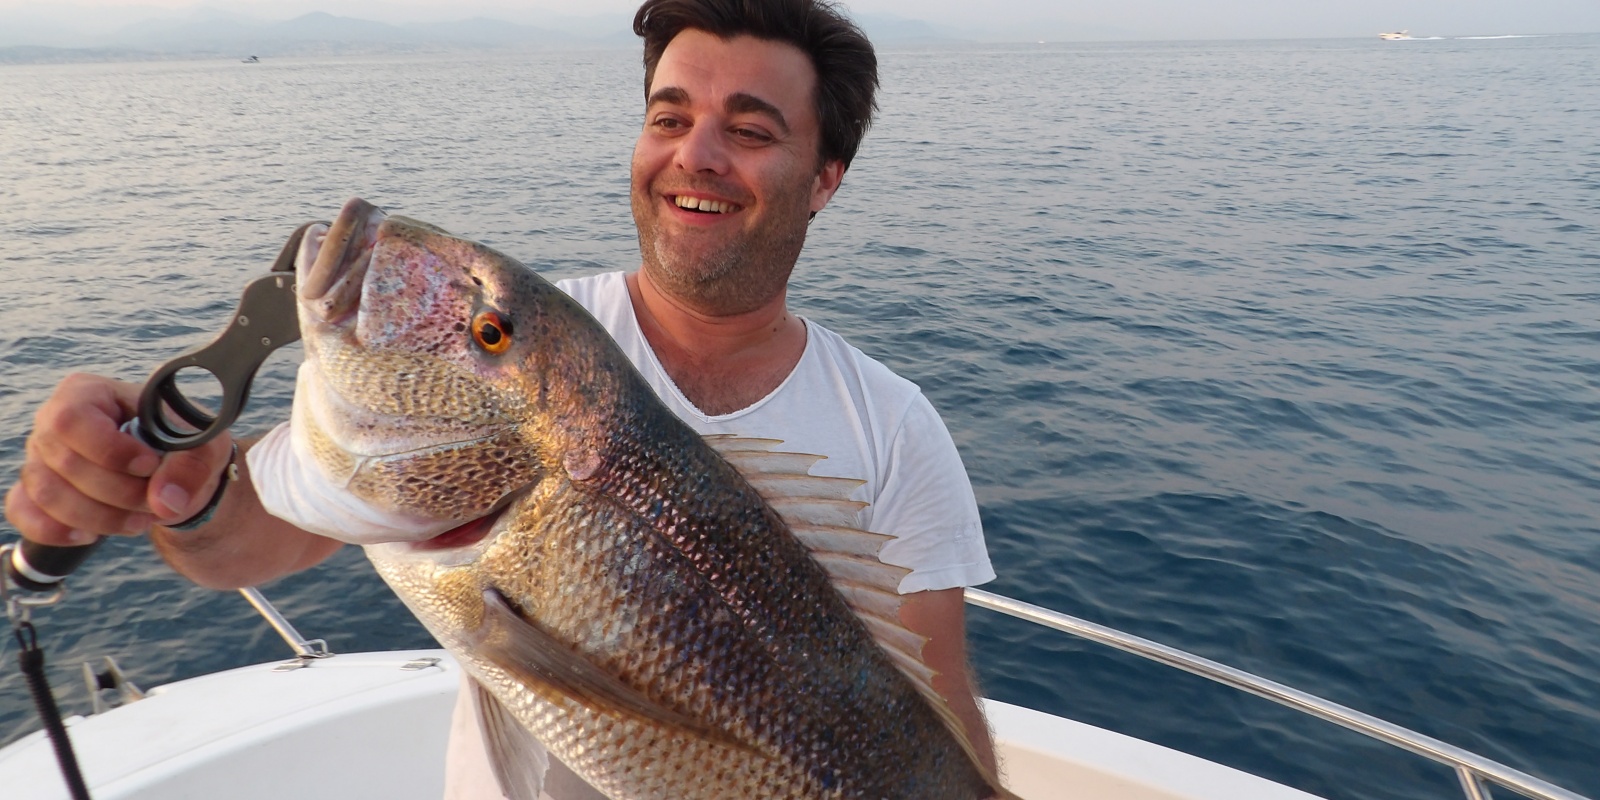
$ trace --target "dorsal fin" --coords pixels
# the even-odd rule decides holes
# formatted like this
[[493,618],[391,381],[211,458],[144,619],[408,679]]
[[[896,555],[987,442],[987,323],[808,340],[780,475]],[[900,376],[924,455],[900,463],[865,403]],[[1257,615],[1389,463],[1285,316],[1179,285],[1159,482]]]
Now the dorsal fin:
[[813,550],[820,550],[852,555],[866,556],[876,558],[884,544],[895,538],[884,534],[873,533],[850,527],[822,525],[797,525],[791,523],[790,527],[792,532]]
[[850,500],[849,495],[865,481],[803,474],[760,473],[748,474],[744,476],[764,497],[773,496],[814,500],[824,499],[853,505],[857,510],[867,507],[865,503]]
[[926,638],[907,629],[898,617],[903,598],[897,587],[910,570],[883,562],[877,557],[883,545],[895,537],[866,531],[856,527],[859,512],[868,505],[848,496],[865,481],[810,475],[810,469],[823,457],[774,450],[782,441],[715,435],[705,437],[752,485],[789,526],[831,578],[836,588],[882,649],[927,699],[965,748],[970,749],[961,724],[932,686],[935,673],[921,658]]
[[812,555],[836,582],[848,581],[888,592],[895,592],[900,582],[911,571],[905,568],[884,563],[875,557],[852,555],[813,548]]
[[732,434],[707,434],[702,437],[708,444],[721,453],[742,450],[752,450],[759,451],[770,450],[777,445],[782,444],[782,440],[740,436]]
[[758,490],[770,506],[790,525],[817,525],[837,527],[848,527],[856,524],[858,512],[867,507],[864,502],[807,497],[791,497],[779,495],[769,495],[758,486]]
[[900,581],[910,570],[882,562],[878,557],[882,546],[895,537],[856,528],[857,515],[867,504],[849,498],[864,481],[810,475],[810,469],[824,457],[775,450],[782,440],[746,438],[727,434],[706,435],[705,440],[744,476],[786,523],[831,578],[837,590],[892,662],[911,682],[1002,800],[1019,800],[983,768],[962,721],[932,685],[938,673],[921,657],[927,638],[906,628],[898,616],[904,597],[897,592]]
[[763,474],[807,474],[809,468],[823,458],[813,455],[750,450],[738,450],[734,451],[722,451],[721,455],[747,477]]

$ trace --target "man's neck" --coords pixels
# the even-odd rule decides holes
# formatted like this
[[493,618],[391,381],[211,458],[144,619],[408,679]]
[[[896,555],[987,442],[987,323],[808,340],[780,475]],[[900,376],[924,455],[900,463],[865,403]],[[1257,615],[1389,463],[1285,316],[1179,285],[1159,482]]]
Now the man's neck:
[[707,314],[661,291],[643,270],[626,275],[630,299],[643,335],[677,387],[701,412],[715,417],[748,407],[772,392],[786,379],[804,353],[806,338],[805,324],[788,312],[784,293],[753,311],[730,315]]

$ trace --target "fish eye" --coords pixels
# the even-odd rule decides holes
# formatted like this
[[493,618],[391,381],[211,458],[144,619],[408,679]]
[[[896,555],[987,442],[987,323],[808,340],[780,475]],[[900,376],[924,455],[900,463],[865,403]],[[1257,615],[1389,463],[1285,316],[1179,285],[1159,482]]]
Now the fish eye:
[[497,355],[509,349],[511,343],[512,329],[511,323],[493,310],[485,310],[477,313],[472,320],[471,329],[474,341],[486,352]]

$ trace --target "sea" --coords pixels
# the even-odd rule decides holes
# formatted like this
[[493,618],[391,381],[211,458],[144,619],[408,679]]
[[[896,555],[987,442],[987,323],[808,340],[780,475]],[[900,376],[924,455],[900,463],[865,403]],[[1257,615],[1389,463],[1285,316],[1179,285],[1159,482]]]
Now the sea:
[[[1600,76],[1600,35],[1385,41],[1378,39],[882,47],[880,113],[835,201],[812,223],[791,304],[920,385],[951,429],[973,481],[998,577],[987,589],[1192,651],[1432,736],[1590,796],[1600,797]],[[213,337],[298,223],[331,217],[351,195],[490,244],[554,279],[638,265],[627,172],[644,100],[638,51],[614,50],[0,66],[0,486],[15,482],[35,410],[67,373],[83,370],[141,382],[160,362]],[[1328,798],[1455,798],[1461,790],[1448,769],[1274,704],[1068,636],[973,608],[968,629],[977,675],[989,696],[1116,730],[1248,770]],[[111,656],[142,687],[290,655],[239,596],[196,588],[170,572],[138,538],[110,541],[72,581],[65,602],[34,614],[62,705],[87,710],[79,664]],[[351,548],[318,567],[263,588],[300,630],[340,652],[431,646],[431,640]],[[287,348],[264,365],[239,430],[259,433],[286,417],[299,350]],[[0,643],[0,744],[37,728],[8,634]]]

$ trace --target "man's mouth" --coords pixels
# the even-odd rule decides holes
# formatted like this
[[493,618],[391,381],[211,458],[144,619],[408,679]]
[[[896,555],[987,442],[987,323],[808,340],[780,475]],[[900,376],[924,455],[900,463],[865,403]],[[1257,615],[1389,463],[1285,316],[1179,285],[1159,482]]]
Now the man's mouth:
[[698,198],[685,195],[676,195],[669,198],[676,206],[693,212],[711,214],[726,214],[740,210],[740,206],[734,203],[706,198]]

